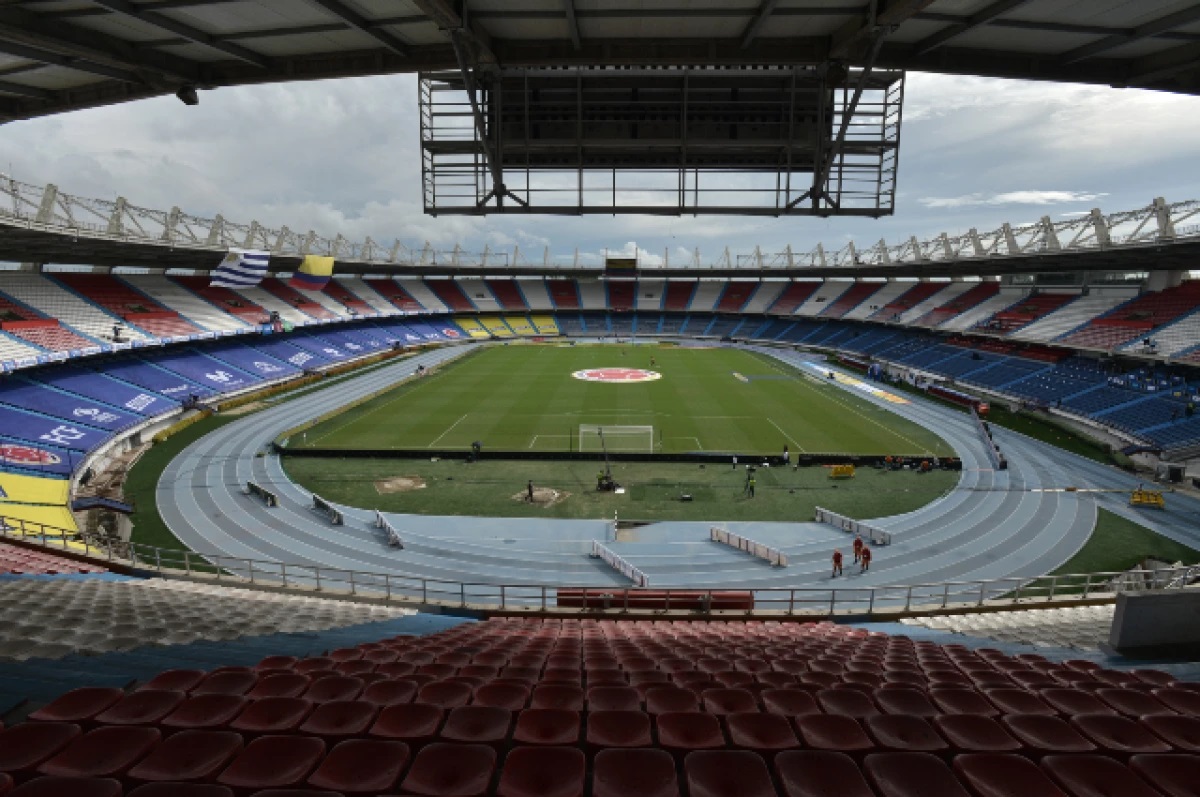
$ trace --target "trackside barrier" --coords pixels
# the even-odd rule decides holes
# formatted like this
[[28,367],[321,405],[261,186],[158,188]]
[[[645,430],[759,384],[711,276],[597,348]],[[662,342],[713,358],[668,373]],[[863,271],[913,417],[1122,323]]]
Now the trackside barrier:
[[980,417],[972,405],[970,410],[978,435],[986,450],[992,465],[998,470],[1007,470],[1008,463],[993,439],[990,428]]
[[775,566],[787,567],[787,555],[777,549],[757,542],[717,527],[710,527],[710,540],[719,543],[730,546],[764,560]]
[[274,507],[278,506],[278,498],[276,494],[262,487],[253,481],[247,481],[247,490],[249,494],[261,498],[268,507]]
[[645,588],[650,586],[648,578],[645,573],[611,550],[598,541],[592,540],[591,556],[599,558],[611,567],[633,582],[636,586]]
[[388,544],[392,547],[403,549],[404,547],[402,539],[394,528],[382,513],[377,510],[375,512],[376,518],[374,527],[385,530],[387,537]]
[[706,612],[713,611],[752,611],[755,606],[754,592],[748,591],[720,590],[716,591],[698,590],[659,590],[631,589],[607,590],[602,588],[584,589],[556,589],[557,606],[567,608],[615,610],[660,611],[676,610]]
[[[391,601],[410,606],[455,607],[482,612],[552,612],[586,596],[588,609],[602,611],[605,599],[614,610],[621,611],[627,595],[631,611],[638,597],[650,594],[663,610],[684,608],[693,600],[702,614],[707,600],[710,613],[734,608],[767,618],[780,616],[817,617],[844,616],[894,618],[901,611],[940,612],[1075,605],[1082,601],[1109,603],[1119,594],[1195,588],[1200,584],[1200,564],[1141,571],[1063,574],[866,587],[767,587],[742,591],[682,589],[613,589],[521,583],[456,582],[395,573],[354,571],[341,568],[250,559],[149,546],[81,533],[16,518],[0,516],[0,538],[121,570],[133,569],[140,574],[239,587],[258,585],[274,590],[287,589],[299,594]],[[738,596],[750,596],[750,607]]]
[[331,504],[313,493],[313,508],[327,515],[331,524],[336,525],[343,525],[344,521],[342,513]]
[[892,535],[878,527],[863,523],[843,515],[816,506],[815,513],[815,520],[835,527],[848,533],[862,535],[877,545],[889,545],[892,540]]

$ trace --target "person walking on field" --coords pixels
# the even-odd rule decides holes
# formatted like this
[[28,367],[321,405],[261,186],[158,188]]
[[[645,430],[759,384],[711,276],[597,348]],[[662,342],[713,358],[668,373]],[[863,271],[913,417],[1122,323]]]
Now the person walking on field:
[[532,503],[534,500],[534,487],[531,480],[529,480],[527,486],[527,492],[526,501]]
[[854,563],[860,563],[860,561],[864,544],[860,535],[857,534],[853,542],[853,547]]
[[833,571],[831,577],[835,577],[843,574],[843,556],[840,550],[835,549],[832,558]]
[[868,546],[864,545],[861,552],[861,565],[860,574],[869,570],[872,555],[872,551]]

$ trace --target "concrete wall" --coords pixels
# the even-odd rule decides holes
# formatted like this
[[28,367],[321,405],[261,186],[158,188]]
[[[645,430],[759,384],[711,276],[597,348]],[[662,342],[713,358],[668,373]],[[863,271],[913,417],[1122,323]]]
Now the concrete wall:
[[1168,648],[1193,649],[1200,646],[1200,590],[1188,589],[1130,594],[1125,592],[1118,596],[1109,644],[1120,652],[1151,648],[1164,650]]

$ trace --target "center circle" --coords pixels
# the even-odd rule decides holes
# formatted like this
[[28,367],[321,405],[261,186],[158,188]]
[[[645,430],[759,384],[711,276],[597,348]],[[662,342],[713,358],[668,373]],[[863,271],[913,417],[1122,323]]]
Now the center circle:
[[661,379],[662,375],[658,372],[640,369],[616,367],[579,370],[572,373],[573,378],[583,381],[622,384],[649,382]]

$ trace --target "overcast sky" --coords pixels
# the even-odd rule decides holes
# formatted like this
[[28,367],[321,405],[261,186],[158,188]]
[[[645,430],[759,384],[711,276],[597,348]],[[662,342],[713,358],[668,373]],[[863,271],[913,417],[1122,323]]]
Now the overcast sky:
[[1200,197],[1200,98],[1141,91],[918,74],[908,75],[895,215],[879,220],[859,219],[601,216],[585,217],[427,217],[421,212],[419,140],[414,75],[221,89],[202,93],[199,107],[186,107],[171,97],[5,125],[0,132],[0,168],[26,183],[54,182],[68,194],[112,199],[118,194],[143,207],[169,209],[174,204],[199,217],[222,213],[227,219],[363,239],[420,247],[426,240],[447,251],[459,242],[469,251],[518,245],[530,260],[540,261],[544,245],[555,255],[641,249],[656,260],[669,248],[673,263],[698,246],[704,262],[712,262],[726,246],[736,254],[762,250],[809,252],[819,241],[834,252],[853,239],[861,250],[878,242],[994,228],[1004,222],[1025,223],[1047,215],[1056,220],[1098,207],[1108,212],[1142,207],[1159,195],[1172,202]]

